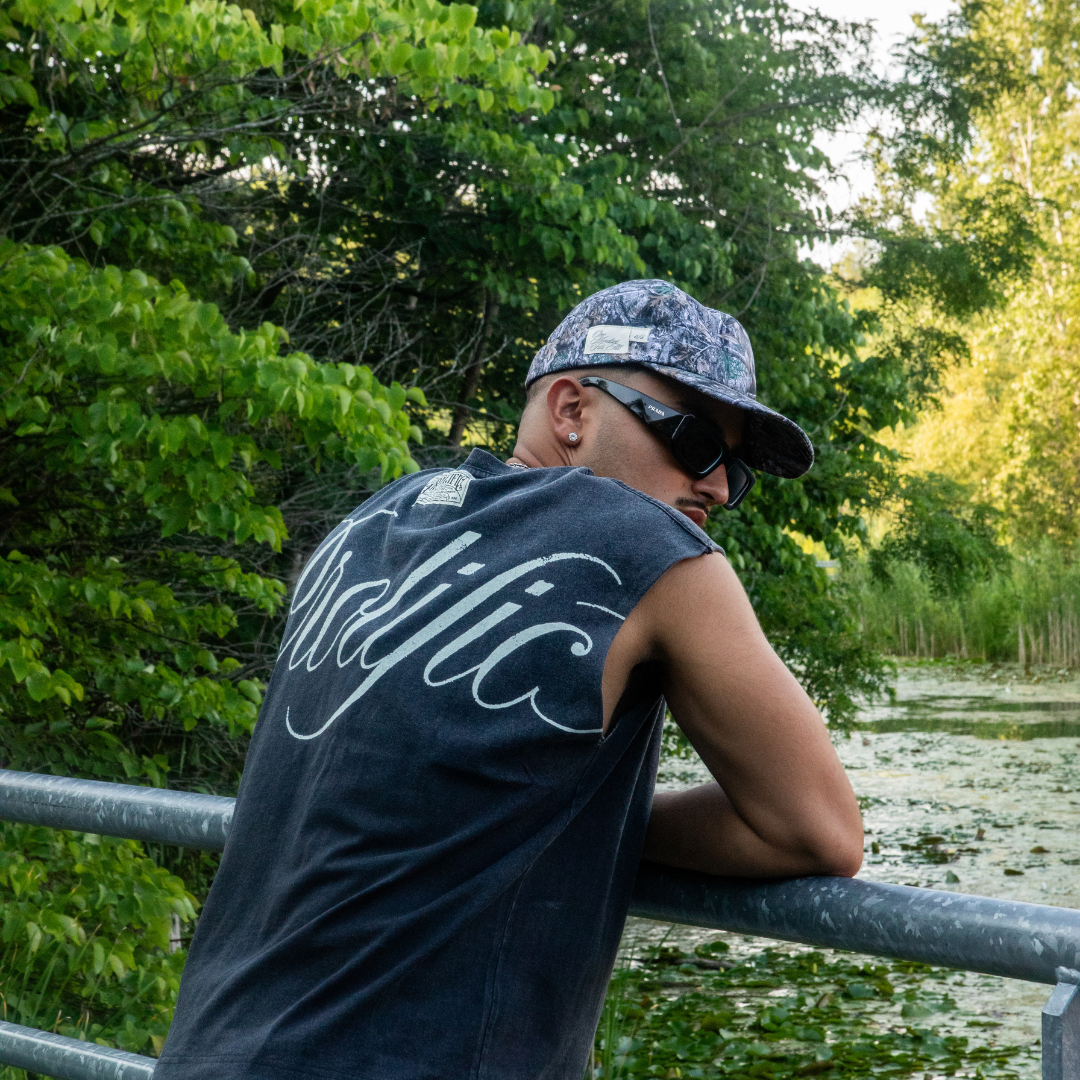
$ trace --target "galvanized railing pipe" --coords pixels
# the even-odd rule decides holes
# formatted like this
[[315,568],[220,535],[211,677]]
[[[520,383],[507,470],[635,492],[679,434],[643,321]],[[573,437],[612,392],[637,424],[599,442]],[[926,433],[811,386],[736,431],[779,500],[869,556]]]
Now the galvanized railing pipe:
[[0,1063],[63,1080],[151,1080],[156,1063],[154,1059],[6,1022],[0,1020]]
[[223,797],[22,772],[0,769],[0,819],[63,829],[159,842],[209,850],[222,850],[232,816],[234,800]]
[[[1080,911],[948,892],[840,878],[809,878],[783,882],[745,882],[642,864],[635,889],[630,913],[643,917],[975,971],[1057,985],[1043,1012],[1043,1080],[1080,1080]],[[233,799],[0,770],[0,819],[213,850],[223,849],[233,809]],[[120,1053],[7,1024],[0,1032],[0,1063],[13,1063],[2,1034],[9,1029],[80,1047],[90,1063],[83,1072],[66,1058],[51,1073],[44,1057],[31,1068],[67,1080],[135,1080],[151,1073],[101,1072]],[[124,1055],[125,1066],[153,1069],[153,1059]]]
[[815,877],[779,882],[733,881],[643,863],[634,892],[633,914],[666,922],[682,923],[966,970],[1048,984],[1058,983],[1057,969],[1080,967],[1080,910],[846,878]]

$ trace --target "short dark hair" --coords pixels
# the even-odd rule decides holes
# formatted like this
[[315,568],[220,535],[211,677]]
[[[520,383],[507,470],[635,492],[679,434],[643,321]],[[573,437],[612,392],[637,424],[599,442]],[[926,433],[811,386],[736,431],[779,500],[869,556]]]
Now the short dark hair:
[[556,378],[567,375],[577,378],[588,376],[606,377],[616,381],[629,374],[641,372],[655,374],[647,365],[632,362],[620,364],[600,364],[593,366],[561,370],[549,373],[537,379],[527,388],[526,408],[531,404],[548,385]]

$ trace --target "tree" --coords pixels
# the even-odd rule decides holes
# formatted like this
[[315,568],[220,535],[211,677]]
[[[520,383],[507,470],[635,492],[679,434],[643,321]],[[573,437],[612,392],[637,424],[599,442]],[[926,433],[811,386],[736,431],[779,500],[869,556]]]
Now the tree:
[[891,563],[908,562],[918,566],[925,572],[933,593],[938,597],[963,595],[976,583],[989,579],[995,571],[1004,569],[1008,561],[1007,551],[999,544],[996,525],[999,515],[985,503],[971,502],[970,489],[946,477],[931,473],[906,477],[902,483],[900,496],[894,509],[896,522],[881,544],[871,551],[869,562],[874,579],[886,583],[891,581]]
[[[458,460],[469,441],[506,449],[523,400],[523,372],[547,331],[582,295],[628,276],[662,276],[744,320],[755,343],[763,398],[812,432],[819,466],[801,482],[765,477],[751,501],[709,524],[742,574],[768,633],[839,729],[852,719],[855,694],[881,686],[883,666],[858,638],[850,606],[790,535],[797,532],[838,549],[890,486],[894,460],[874,432],[911,414],[932,382],[934,360],[920,343],[865,349],[874,315],[852,310],[799,247],[833,226],[814,206],[828,163],[812,143],[818,131],[845,124],[881,90],[862,70],[868,32],[764,2],[720,8],[695,0],[623,0],[598,11],[573,1],[471,6],[422,0],[265,0],[251,9],[178,0],[8,0],[0,20],[9,47],[0,54],[0,347],[0,446],[4,455],[0,517],[0,743],[13,766],[224,791],[233,788],[279,635],[286,585],[330,524],[381,482],[421,463]],[[8,840],[39,847],[38,870],[10,862],[4,903],[32,878],[34,912],[14,907],[7,949],[37,979],[54,957],[67,975],[47,1005],[76,1030],[146,1050],[167,1022],[175,963],[160,951],[163,914],[191,915],[213,863],[154,851],[154,861],[183,880],[150,874],[127,848],[107,849],[102,862],[9,829]],[[150,912],[122,974],[92,946],[127,910],[65,907],[83,873],[107,882],[142,873]],[[144,974],[166,985],[144,1000]]]
[[[251,270],[236,250],[236,231],[204,214],[195,190],[203,176],[248,168],[276,150],[275,128],[301,122],[320,73],[398,74],[397,85],[420,100],[502,108],[544,104],[527,65],[542,66],[540,52],[474,29],[473,8],[310,3],[255,15],[224,5],[7,3],[0,12],[0,150],[3,154],[0,268],[0,747],[4,766],[209,790],[234,790],[275,647],[273,634],[284,598],[286,524],[279,506],[303,500],[303,479],[328,470],[351,484],[356,502],[377,483],[416,468],[408,447],[422,437],[408,410],[426,405],[422,391],[376,380],[368,367],[289,351],[286,331],[263,320],[229,325],[213,300]],[[138,845],[5,824],[0,830],[1,973],[7,1019],[155,1053],[167,1032],[181,966],[173,920],[190,920],[213,871],[213,858],[156,850],[148,860]]]
[[[765,4],[729,12],[686,0],[658,4],[620,3],[598,12],[571,4],[515,7],[513,29],[557,58],[545,74],[557,102],[549,112],[485,114],[482,125],[453,109],[432,113],[387,90],[377,123],[308,122],[289,144],[293,160],[309,163],[307,174],[279,172],[269,193],[254,198],[223,181],[208,193],[206,205],[252,240],[245,252],[254,273],[223,307],[245,321],[262,311],[286,325],[294,341],[335,355],[361,353],[379,376],[423,386],[429,400],[427,461],[444,460],[462,438],[507,450],[523,401],[522,378],[545,333],[582,295],[630,276],[662,276],[745,320],[757,350],[763,398],[798,418],[814,434],[820,464],[805,482],[765,482],[739,516],[720,515],[714,528],[740,560],[774,638],[840,726],[851,720],[854,692],[879,686],[883,669],[858,642],[855,623],[787,532],[809,534],[837,551],[887,485],[891,464],[872,432],[915,411],[938,360],[924,341],[859,353],[874,317],[852,312],[815,266],[800,258],[800,245],[828,232],[830,220],[812,211],[818,173],[830,168],[812,141],[817,131],[847,123],[880,90],[859,67],[867,32]],[[828,610],[824,623],[794,615],[789,601],[799,581],[807,612]],[[509,8],[481,7],[480,24],[491,27]]]
[[[720,538],[739,546],[755,596],[777,598],[762,614],[797,665],[831,669],[842,604],[827,619],[830,629],[788,634],[794,620],[780,598],[791,595],[797,568],[807,604],[824,603],[824,579],[787,534],[793,530],[838,549],[879,495],[892,468],[872,432],[911,411],[924,393],[925,344],[858,355],[870,317],[851,312],[815,267],[799,257],[799,246],[832,229],[828,215],[812,210],[828,163],[812,143],[816,132],[848,123],[881,90],[865,72],[867,30],[765,4],[727,11],[693,0],[633,1],[595,12],[572,3],[483,7],[467,39],[479,59],[438,92],[415,50],[405,68],[354,44],[337,51],[309,42],[311,15],[267,11],[251,32],[271,68],[223,68],[214,56],[206,91],[241,103],[244,115],[221,107],[220,134],[204,125],[211,112],[197,96],[159,111],[176,142],[141,139],[138,153],[116,158],[117,174],[142,183],[112,201],[141,200],[140,217],[166,192],[188,215],[209,243],[160,244],[169,271],[218,305],[230,326],[254,328],[267,318],[283,326],[296,346],[327,361],[364,360],[381,380],[424,388],[428,462],[451,459],[462,438],[506,449],[523,400],[523,372],[545,333],[581,295],[630,276],[669,277],[706,302],[741,315],[756,345],[763,399],[797,417],[815,436],[820,465],[806,482],[765,482],[738,518],[719,517]],[[339,510],[337,472],[293,469],[280,501],[293,538],[285,563],[299,565]],[[881,668],[853,641],[854,623],[847,618],[851,683],[808,679],[841,726],[851,715],[851,689],[880,684]],[[81,222],[103,257],[161,274],[150,238],[133,245],[130,215],[109,225]],[[396,9],[445,35],[458,19]],[[67,246],[88,243],[67,230],[67,218],[53,224]],[[27,204],[18,227],[38,230],[36,205]],[[330,41],[330,13],[311,23]],[[92,177],[82,176],[82,199],[94,201]],[[784,577],[785,589],[765,588],[763,576]]]
[[[906,247],[888,248],[872,277],[883,289],[927,298],[939,325],[963,334],[971,361],[949,379],[953,394],[940,418],[926,423],[924,432],[906,440],[929,466],[961,480],[975,479],[982,496],[1003,510],[1006,534],[1027,546],[1048,538],[1067,546],[1080,538],[1080,510],[1074,481],[1080,461],[1080,356],[1076,337],[1078,293],[1075,273],[1080,241],[1074,208],[1080,189],[1077,167],[1078,130],[1072,89],[1077,79],[1077,14],[1069,4],[1024,5],[1008,0],[962,4],[954,15],[938,24],[925,24],[905,54],[909,77],[902,104],[904,136],[894,140],[881,160],[888,193],[878,210],[905,219]],[[911,201],[920,190],[933,196],[933,213],[920,224],[909,213]]]
[[252,546],[279,553],[288,531],[279,504],[303,503],[305,480],[326,470],[362,489],[416,467],[405,444],[422,436],[404,409],[424,405],[423,391],[373,379],[370,369],[331,357],[285,351],[288,333],[259,317],[225,319],[213,301],[255,276],[232,227],[204,213],[202,194],[211,178],[229,174],[234,192],[259,194],[265,182],[252,179],[268,156],[303,172],[281,137],[341,107],[376,113],[385,84],[422,111],[454,107],[461,116],[549,106],[553,97],[534,80],[549,58],[511,34],[476,29],[473,7],[320,0],[244,12],[224,4],[20,2],[3,5],[0,25],[9,47],[0,56],[0,147],[4,160],[0,226],[9,237],[0,248],[0,439],[6,467],[0,498],[5,605],[0,626],[0,734],[9,762],[27,767],[215,787],[236,783],[245,732],[251,727],[274,650],[273,620],[283,600],[282,557],[259,558]]
[[414,468],[405,441],[420,435],[403,411],[407,394],[400,386],[382,387],[361,367],[315,363],[304,354],[279,355],[282,333],[268,324],[255,333],[232,334],[214,306],[193,300],[181,286],[162,287],[138,271],[90,270],[54,248],[0,251],[0,332],[5,413],[0,438],[6,465],[1,526],[6,555],[0,561],[4,586],[0,730],[10,765],[35,769],[62,767],[107,778],[145,777],[160,785],[183,758],[187,783],[218,783],[221,761],[207,765],[190,733],[203,722],[233,737],[253,726],[261,693],[250,666],[266,662],[238,642],[215,650],[206,644],[233,634],[242,610],[276,612],[285,592],[280,582],[246,571],[240,559],[221,554],[229,540],[237,549],[249,540],[279,549],[285,533],[273,477],[288,456],[341,458],[365,472],[378,467],[389,477]]

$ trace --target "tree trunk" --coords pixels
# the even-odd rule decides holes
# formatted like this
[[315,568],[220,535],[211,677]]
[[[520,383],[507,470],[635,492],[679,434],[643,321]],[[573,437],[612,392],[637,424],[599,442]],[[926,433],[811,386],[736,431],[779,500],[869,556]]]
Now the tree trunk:
[[453,411],[448,441],[451,446],[460,446],[470,415],[468,403],[475,395],[479,387],[482,370],[487,360],[487,349],[494,325],[498,317],[500,305],[498,300],[485,293],[484,326],[477,343],[475,358],[466,368],[460,398]]

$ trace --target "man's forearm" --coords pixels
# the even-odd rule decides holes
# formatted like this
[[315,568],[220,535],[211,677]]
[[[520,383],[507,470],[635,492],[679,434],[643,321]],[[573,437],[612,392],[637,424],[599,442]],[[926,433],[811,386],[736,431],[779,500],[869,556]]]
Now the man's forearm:
[[741,817],[719,785],[711,783],[685,791],[658,793],[654,798],[643,858],[665,864],[718,875],[775,878],[815,875],[853,876],[860,866],[851,859],[850,846],[839,834],[833,842],[828,831],[764,839]]

